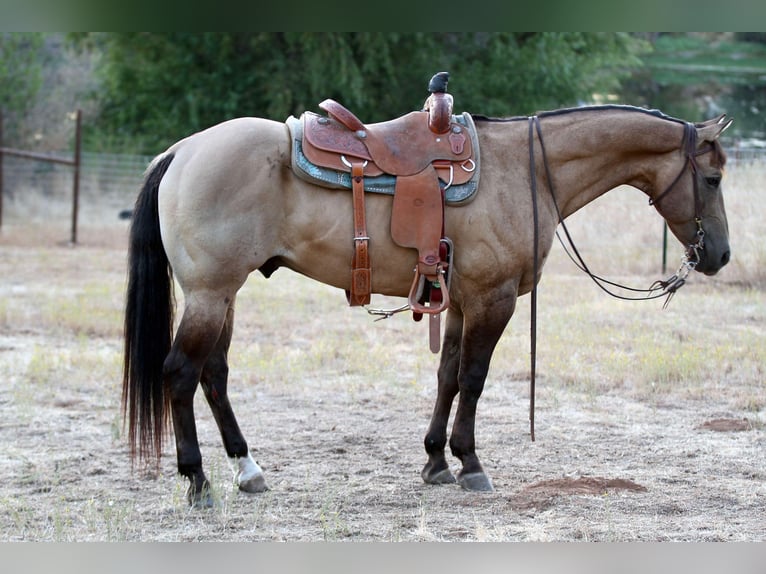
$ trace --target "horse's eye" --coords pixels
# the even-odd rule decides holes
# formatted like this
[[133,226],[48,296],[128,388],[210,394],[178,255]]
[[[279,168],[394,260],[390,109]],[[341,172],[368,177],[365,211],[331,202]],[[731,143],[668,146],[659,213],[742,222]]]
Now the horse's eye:
[[711,177],[706,177],[705,180],[708,185],[712,187],[718,187],[720,184],[721,180],[721,176],[709,176]]

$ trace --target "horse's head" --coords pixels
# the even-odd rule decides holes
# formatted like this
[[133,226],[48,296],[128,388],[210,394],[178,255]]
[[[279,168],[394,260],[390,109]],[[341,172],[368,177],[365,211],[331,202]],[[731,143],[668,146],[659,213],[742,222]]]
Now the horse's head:
[[686,247],[686,257],[696,270],[707,275],[713,275],[729,262],[730,254],[728,227],[721,184],[726,158],[718,140],[719,135],[733,122],[722,116],[706,122],[697,124],[684,123],[684,139],[681,160],[676,155],[667,171],[670,183],[666,187],[654,190],[650,201],[665,219],[672,232]]

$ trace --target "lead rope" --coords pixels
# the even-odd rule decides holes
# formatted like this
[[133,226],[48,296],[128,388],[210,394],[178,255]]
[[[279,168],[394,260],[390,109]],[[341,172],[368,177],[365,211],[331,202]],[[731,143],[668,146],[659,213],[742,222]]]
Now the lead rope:
[[538,252],[539,238],[539,229],[536,173],[534,155],[533,126],[537,121],[537,116],[529,117],[528,126],[528,139],[530,170],[530,180],[533,214],[533,286],[531,294],[530,333],[531,344],[530,349],[530,399],[529,416],[531,441],[535,442],[535,398],[536,376],[536,337],[537,323],[536,319],[537,301],[537,281],[539,266]]

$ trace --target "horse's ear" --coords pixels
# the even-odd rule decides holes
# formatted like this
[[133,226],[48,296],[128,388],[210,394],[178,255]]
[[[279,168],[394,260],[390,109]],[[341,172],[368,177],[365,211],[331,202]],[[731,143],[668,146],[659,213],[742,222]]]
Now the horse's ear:
[[697,125],[698,142],[713,141],[717,138],[733,123],[733,119],[727,119],[725,114]]
[[695,127],[704,127],[717,124],[725,120],[726,116],[725,113],[713,118],[709,119],[702,122],[697,122]]

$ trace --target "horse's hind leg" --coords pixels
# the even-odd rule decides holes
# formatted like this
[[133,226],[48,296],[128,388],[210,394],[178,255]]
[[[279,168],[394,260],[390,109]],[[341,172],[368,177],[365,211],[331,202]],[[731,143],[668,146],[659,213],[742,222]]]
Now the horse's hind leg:
[[207,400],[220,431],[227,455],[236,463],[239,469],[237,480],[240,490],[253,493],[262,492],[268,489],[261,469],[249,453],[248,446],[241,432],[230,403],[227,392],[228,370],[227,356],[233,330],[234,306],[233,301],[229,306],[220,336],[202,371],[201,384]]
[[438,373],[438,393],[429,427],[424,442],[428,460],[421,473],[422,479],[428,484],[438,484],[455,483],[456,481],[450,470],[445,457],[446,433],[451,406],[458,391],[458,374],[460,363],[460,357],[463,316],[459,312],[449,309],[447,316],[443,346]]
[[187,496],[191,506],[212,506],[209,483],[202,467],[202,459],[197,436],[193,405],[195,392],[204,366],[220,337],[229,302],[227,297],[216,293],[196,292],[187,295],[185,309],[172,348],[164,364],[164,377],[165,391],[171,405],[173,425],[176,442],[178,472],[190,480]]

